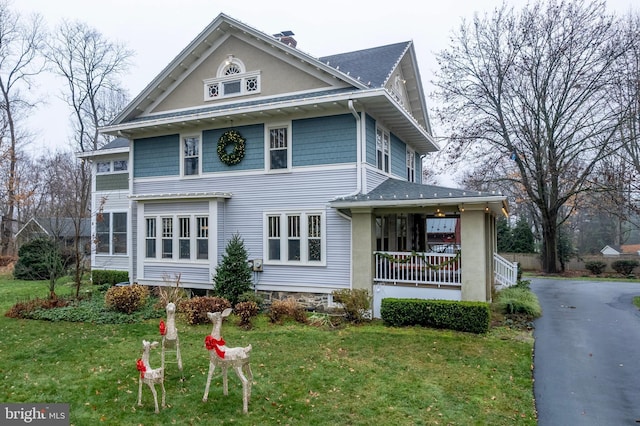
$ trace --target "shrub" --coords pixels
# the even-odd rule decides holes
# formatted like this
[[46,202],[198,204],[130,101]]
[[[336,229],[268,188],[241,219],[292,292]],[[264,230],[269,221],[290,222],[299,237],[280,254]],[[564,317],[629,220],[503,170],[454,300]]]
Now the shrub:
[[124,313],[129,314],[142,308],[145,304],[149,295],[148,287],[136,284],[129,286],[116,286],[108,289],[105,295],[105,304],[107,308]]
[[633,271],[636,267],[640,265],[639,261],[633,260],[618,260],[612,263],[612,268],[618,273],[627,276],[632,275]]
[[302,306],[292,298],[289,298],[284,300],[274,300],[272,303],[268,313],[268,317],[272,323],[283,323],[285,318],[291,318],[297,322],[303,323],[307,322],[306,312]]
[[128,271],[108,270],[92,270],[92,280],[94,285],[101,285],[108,284],[112,286],[118,283],[123,282],[129,282]]
[[369,315],[370,301],[369,291],[365,289],[343,289],[333,291],[332,293],[334,301],[341,304],[344,310],[345,317],[348,321],[358,323],[363,322],[365,318]]
[[208,312],[222,312],[224,309],[232,307],[231,303],[226,299],[220,297],[208,296],[203,296],[199,297],[193,297],[193,298],[180,301],[178,306],[178,310],[184,318],[188,324],[193,325],[209,323],[210,321],[207,315]]
[[248,256],[243,241],[236,232],[229,241],[224,254],[220,263],[216,268],[216,273],[213,279],[214,283],[214,292],[217,296],[225,298],[233,304],[237,303],[241,294],[251,290],[252,286],[252,272],[248,262]]
[[532,291],[527,288],[514,286],[510,288],[506,288],[500,291],[497,295],[496,305],[500,311],[506,314],[524,314],[536,318],[541,315],[541,309],[538,298]]
[[239,302],[255,302],[258,307],[261,308],[264,302],[264,298],[259,294],[253,291],[248,291],[241,294],[238,299]]
[[599,261],[590,261],[585,263],[585,268],[595,275],[600,275],[605,269],[607,265],[605,262]]
[[479,334],[488,332],[490,323],[490,307],[488,303],[481,302],[414,299],[406,299],[384,298],[381,303],[381,316],[385,323],[392,326],[416,325],[470,332]]
[[35,239],[26,243],[19,249],[18,258],[14,268],[14,276],[17,279],[30,280],[49,280],[52,270],[57,270],[57,267],[63,264],[63,259],[53,241],[49,239],[42,238]]
[[43,299],[37,298],[31,300],[14,304],[5,314],[5,317],[25,319],[30,318],[33,312],[40,309],[52,309],[58,307],[64,307],[69,303],[64,299],[60,298],[52,299]]
[[251,326],[251,321],[253,317],[257,316],[259,312],[259,308],[257,303],[253,301],[247,301],[245,302],[240,302],[236,304],[234,310],[236,314],[240,317],[239,325],[243,327],[250,328]]

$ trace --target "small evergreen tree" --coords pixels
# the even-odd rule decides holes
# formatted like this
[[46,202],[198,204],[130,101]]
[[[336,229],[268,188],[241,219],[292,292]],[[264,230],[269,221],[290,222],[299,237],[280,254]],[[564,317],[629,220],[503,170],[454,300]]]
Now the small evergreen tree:
[[213,279],[214,283],[214,292],[218,297],[222,297],[230,301],[234,306],[238,301],[239,297],[243,292],[251,291],[252,287],[252,272],[248,262],[248,255],[243,241],[237,232],[232,237],[227,246],[221,262],[216,268],[216,274]]

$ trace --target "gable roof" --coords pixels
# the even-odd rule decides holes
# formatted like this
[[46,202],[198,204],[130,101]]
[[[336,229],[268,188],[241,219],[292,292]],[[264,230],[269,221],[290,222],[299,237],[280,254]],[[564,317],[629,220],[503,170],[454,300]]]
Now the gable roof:
[[[326,57],[343,63],[345,68],[338,68],[338,62],[329,64],[280,41],[275,37],[257,30],[224,14],[220,14],[156,76],[110,124],[101,128],[102,133],[131,138],[148,131],[175,131],[185,125],[203,120],[214,120],[222,117],[227,120],[262,120],[265,113],[300,113],[316,111],[319,106],[328,114],[349,113],[351,105],[385,121],[385,126],[415,147],[421,153],[432,152],[438,149],[431,132],[412,42],[407,42]],[[227,99],[223,102],[155,114],[149,112],[157,100],[167,96],[184,78],[195,70],[231,33],[306,72],[323,80],[328,86],[322,89],[278,96]],[[420,103],[412,102],[412,113],[407,110],[395,100],[385,88],[376,84],[384,82],[401,62],[411,64],[417,70],[411,74],[410,81],[422,98]],[[369,76],[375,84],[367,85],[370,81],[356,74]]]
[[373,190],[366,194],[362,193],[338,197],[331,202],[331,206],[338,209],[347,208],[367,208],[445,206],[457,205],[461,207],[474,205],[487,207],[497,214],[507,210],[507,197],[499,193],[475,191],[414,183],[392,178],[388,178]]
[[378,87],[384,86],[387,82],[395,65],[397,64],[410,46],[411,42],[404,42],[394,44],[327,56],[319,58],[320,61],[340,71],[357,77],[361,81],[365,82],[367,86]]
[[[17,232],[16,237],[28,229],[29,225],[32,224],[41,229],[44,234],[50,237],[56,237],[63,238],[75,236],[75,222],[73,218],[59,218],[52,217],[48,218],[32,218]],[[91,223],[89,218],[82,218],[80,224],[80,237],[91,237]]]

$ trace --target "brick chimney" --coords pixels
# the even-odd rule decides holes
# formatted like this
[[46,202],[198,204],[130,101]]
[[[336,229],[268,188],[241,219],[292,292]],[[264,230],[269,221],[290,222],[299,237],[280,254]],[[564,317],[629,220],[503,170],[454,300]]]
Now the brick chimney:
[[297,44],[297,42],[293,37],[294,33],[291,31],[282,31],[282,32],[272,35],[281,42],[291,47],[296,48]]

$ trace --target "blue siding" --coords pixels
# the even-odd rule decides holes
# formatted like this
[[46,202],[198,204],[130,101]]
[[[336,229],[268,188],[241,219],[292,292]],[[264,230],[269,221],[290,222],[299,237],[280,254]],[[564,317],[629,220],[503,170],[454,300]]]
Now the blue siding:
[[390,136],[391,142],[391,174],[401,179],[406,180],[407,176],[406,167],[406,144],[393,134],[391,132]]
[[373,118],[366,114],[366,151],[365,162],[375,167],[377,166],[376,153],[376,122]]
[[[221,162],[217,153],[217,147],[218,141],[222,134],[229,129],[221,129],[207,130],[203,132],[202,161],[203,172],[217,172],[260,169],[264,169],[264,151],[265,147],[264,126],[260,123],[259,125],[243,126],[234,128],[245,138],[245,155],[240,163],[232,166],[228,166]],[[230,152],[233,148],[228,146],[226,151]]]
[[356,125],[355,118],[350,114],[334,116],[296,120],[292,124],[292,162],[294,167],[301,166],[357,162]]
[[134,177],[168,176],[179,175],[180,171],[180,138],[178,134],[164,136],[138,139],[133,140]]

